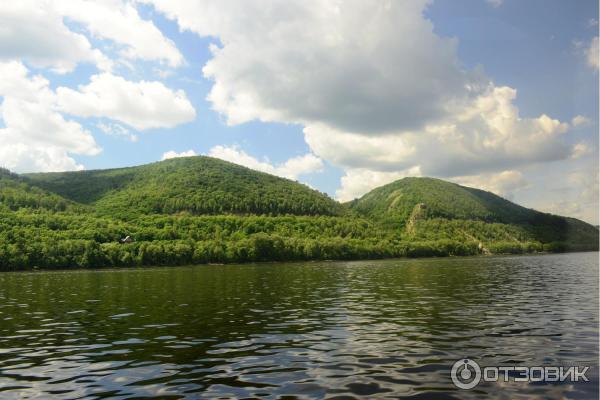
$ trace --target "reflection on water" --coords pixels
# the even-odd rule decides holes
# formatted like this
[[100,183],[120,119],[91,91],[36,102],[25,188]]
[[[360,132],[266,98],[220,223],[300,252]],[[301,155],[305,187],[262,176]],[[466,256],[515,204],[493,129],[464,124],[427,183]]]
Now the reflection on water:
[[[0,399],[145,398],[298,398],[411,398],[415,399],[490,398],[594,398],[598,392],[598,253],[582,253],[565,255],[252,265],[0,274]],[[469,392],[452,387],[449,371],[455,360],[468,356],[483,365],[592,365],[591,382],[575,384],[486,383]]]

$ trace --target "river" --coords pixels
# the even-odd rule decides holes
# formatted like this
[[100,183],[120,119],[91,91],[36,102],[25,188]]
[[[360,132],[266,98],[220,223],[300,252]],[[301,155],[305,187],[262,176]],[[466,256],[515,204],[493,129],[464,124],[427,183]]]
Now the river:
[[[285,263],[133,269],[78,270],[0,273],[0,399],[158,398],[162,399],[245,398],[366,398],[467,399],[595,398],[598,393],[598,252],[549,255],[338,262]],[[506,365],[537,366],[590,366],[587,382],[572,383],[482,382],[472,391],[454,387],[449,373],[453,363],[466,357],[484,366]]]

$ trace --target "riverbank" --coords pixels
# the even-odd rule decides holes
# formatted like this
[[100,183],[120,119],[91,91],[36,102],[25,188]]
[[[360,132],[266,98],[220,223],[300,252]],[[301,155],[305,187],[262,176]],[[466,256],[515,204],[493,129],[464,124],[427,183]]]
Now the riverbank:
[[145,266],[172,266],[196,264],[234,264],[258,262],[278,262],[335,260],[339,261],[460,256],[512,254],[533,254],[590,251],[597,249],[558,243],[543,244],[538,242],[513,243],[507,242],[490,243],[484,248],[477,242],[462,242],[445,239],[434,241],[396,241],[386,240],[374,241],[340,238],[309,239],[291,238],[259,233],[237,241],[210,241],[168,240],[126,243],[99,243],[92,240],[67,240],[56,242],[53,246],[43,242],[29,243],[24,247],[0,245],[0,270],[18,270],[115,267],[121,268]]

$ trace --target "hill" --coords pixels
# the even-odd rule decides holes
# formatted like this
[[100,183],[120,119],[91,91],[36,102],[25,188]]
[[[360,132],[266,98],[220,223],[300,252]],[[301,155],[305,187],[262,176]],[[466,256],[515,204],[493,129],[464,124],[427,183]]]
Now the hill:
[[[519,253],[549,251],[598,250],[598,229],[581,221],[543,213],[522,207],[491,193],[429,178],[406,178],[376,189],[357,200],[343,205],[301,184],[207,157],[190,157],[135,167],[107,170],[19,175],[0,169],[0,270],[33,268],[102,267],[269,261],[336,259],[355,259]],[[121,243],[120,239],[128,235],[134,238],[134,243]]]
[[33,185],[26,179],[5,169],[0,168],[0,207],[5,209],[14,211],[22,208],[33,209],[40,209],[54,211],[65,211],[71,209],[83,209],[72,202],[54,193],[42,189]]
[[423,204],[427,206],[421,211],[429,217],[438,217],[452,219],[472,219],[490,222],[503,222],[507,223],[523,221],[531,217],[532,210],[522,207],[489,192],[464,186],[434,178],[408,177],[377,188],[369,192],[351,204],[353,208],[361,213],[375,218],[390,220],[403,224],[407,222],[417,204]]
[[28,174],[27,178],[31,183],[76,202],[93,205],[98,213],[123,218],[130,218],[151,214],[173,214],[185,212],[194,215],[220,214],[293,215],[342,215],[343,207],[326,195],[293,181],[253,170],[218,159],[202,156],[196,156],[169,160],[135,167],[105,170]]
[[490,242],[519,243],[527,241],[536,241],[542,243],[559,243],[573,247],[587,248],[597,246],[598,240],[598,230],[593,226],[573,218],[562,217],[541,212],[520,206],[492,193],[432,178],[404,178],[373,190],[361,198],[350,203],[350,207],[361,215],[378,222],[390,228],[403,230],[408,237],[449,237],[478,240],[483,245]]

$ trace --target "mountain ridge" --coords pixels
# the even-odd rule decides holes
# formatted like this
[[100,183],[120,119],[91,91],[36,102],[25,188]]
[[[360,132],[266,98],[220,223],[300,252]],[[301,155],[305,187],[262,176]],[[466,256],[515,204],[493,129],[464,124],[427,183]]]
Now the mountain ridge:
[[[406,228],[414,232],[419,225],[425,225],[427,220],[447,221],[455,225],[457,221],[472,221],[486,224],[518,227],[523,237],[543,242],[597,242],[597,229],[588,223],[574,218],[554,215],[521,206],[490,192],[460,185],[435,178],[415,177],[407,177],[376,188],[351,203],[350,207],[365,216],[395,228]],[[474,236],[463,229],[465,235]]]
[[[297,182],[256,171],[221,160],[201,156],[168,160],[140,166],[102,170],[27,174],[19,175],[0,170],[0,271],[9,269],[159,265],[268,261],[385,258],[598,250],[598,229],[582,221],[548,214],[520,206],[494,194],[433,178],[405,178],[380,187],[351,202],[341,204],[321,193]],[[134,243],[121,244],[120,239],[126,236],[134,237]]]
[[[74,201],[94,205],[100,213],[125,215],[129,213],[154,214],[173,214],[179,212],[187,212],[197,215],[230,213],[245,214],[341,215],[343,207],[328,196],[297,182],[254,170],[229,162],[204,156],[178,158],[132,167],[102,170],[28,174],[23,175],[32,183]],[[97,190],[89,182],[96,182]],[[239,189],[244,188],[243,194]]]

